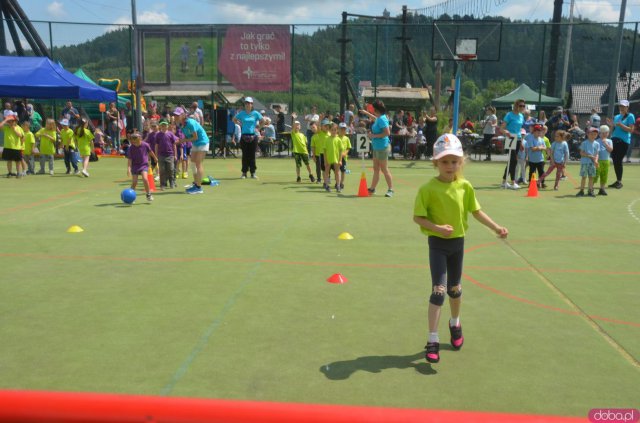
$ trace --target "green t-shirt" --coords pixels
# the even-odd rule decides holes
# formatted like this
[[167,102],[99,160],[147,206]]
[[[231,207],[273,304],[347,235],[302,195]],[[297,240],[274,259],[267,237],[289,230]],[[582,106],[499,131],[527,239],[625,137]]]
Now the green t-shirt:
[[27,155],[31,155],[33,150],[33,146],[35,145],[35,138],[34,134],[30,131],[26,132],[25,132],[23,140],[24,142],[23,147],[24,145],[24,154]]
[[78,152],[82,157],[89,156],[93,148],[92,142],[94,138],[94,136],[89,129],[84,128],[80,137],[74,131],[74,138],[77,144]]
[[324,153],[325,146],[325,142],[327,138],[327,134],[322,131],[319,131],[311,137],[311,148],[315,156],[318,157]]
[[348,152],[352,147],[349,135],[345,135],[341,137],[342,146],[342,150],[343,152],[347,152],[344,157],[346,162],[348,156]]
[[[56,130],[48,130],[45,128],[41,128],[35,135],[40,139],[40,143],[39,150],[40,154],[49,155],[55,155],[55,150]],[[53,138],[53,140],[46,136],[47,135]]]
[[40,114],[36,111],[34,110],[32,115],[31,116],[30,120],[31,126],[31,130],[35,132],[39,131],[42,127],[42,118]]
[[22,142],[21,137],[24,133],[22,129],[17,124],[13,127],[7,124],[2,127],[4,134],[4,148],[14,150],[22,150]]
[[69,146],[75,149],[76,146],[75,143],[73,135],[74,135],[73,130],[67,127],[67,129],[64,129],[60,130],[60,136],[63,146],[67,147]]
[[306,137],[303,133],[299,132],[291,132],[292,147],[294,153],[304,154],[308,154],[307,147],[307,141]]
[[[445,183],[434,177],[427,183],[421,186],[415,199],[414,216],[423,217],[437,225],[448,224],[454,228],[453,232],[449,238],[464,237],[468,226],[468,213],[477,211],[481,209],[480,205],[477,200],[472,186],[466,179],[458,179],[450,183]],[[424,228],[419,227],[425,235],[443,237],[439,234],[431,232]]]
[[543,138],[546,148],[546,149],[543,153],[544,158],[547,160],[550,158],[549,155],[549,150],[551,147],[551,143],[548,137],[544,136]]
[[339,163],[341,158],[341,154],[343,150],[341,137],[337,136],[333,137],[329,135],[325,142],[325,150],[324,154],[325,158],[325,162],[330,164]]

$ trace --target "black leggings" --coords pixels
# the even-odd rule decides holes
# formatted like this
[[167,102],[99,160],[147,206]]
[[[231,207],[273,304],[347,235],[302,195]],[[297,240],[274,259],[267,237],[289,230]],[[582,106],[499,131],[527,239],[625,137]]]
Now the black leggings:
[[242,152],[242,173],[246,174],[248,170],[253,175],[256,171],[256,159],[257,137],[252,135],[246,135],[242,134],[240,145]]
[[490,159],[491,157],[491,140],[493,139],[494,135],[495,134],[484,134],[482,144],[485,147],[486,151],[486,158]]
[[507,180],[507,169],[512,181],[515,181],[515,172],[517,164],[517,153],[520,149],[521,144],[521,140],[518,140],[516,144],[516,148],[510,151],[510,155],[508,164],[505,168],[503,175],[503,180]]
[[529,165],[529,173],[528,180],[531,181],[531,178],[533,174],[537,171],[538,175],[538,181],[540,181],[542,176],[544,173],[544,166],[545,162],[534,163],[529,161],[528,163]]
[[630,145],[621,140],[620,138],[616,137],[612,138],[613,144],[613,149],[610,155],[612,159],[617,181],[620,182],[622,181],[623,173],[623,160],[626,153]]
[[429,263],[432,281],[432,286],[444,285],[446,284],[449,290],[453,287],[459,285],[461,281],[464,252],[464,237],[446,239],[435,236],[428,236],[429,252]]

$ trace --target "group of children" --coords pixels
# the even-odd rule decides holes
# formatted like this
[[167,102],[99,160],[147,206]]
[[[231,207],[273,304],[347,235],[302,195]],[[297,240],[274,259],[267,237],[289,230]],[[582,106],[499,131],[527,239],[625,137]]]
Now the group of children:
[[[524,168],[529,167],[528,178],[529,184],[534,173],[538,174],[538,188],[546,188],[545,179],[555,170],[556,172],[554,190],[558,190],[560,181],[566,179],[565,172],[566,165],[569,159],[569,149],[568,142],[572,137],[569,132],[562,130],[554,131],[554,140],[551,144],[545,135],[547,127],[536,123],[532,128],[531,133],[527,134],[521,144],[517,154],[520,177],[517,183],[528,183],[524,178]],[[587,129],[587,138],[580,144],[580,172],[581,180],[580,189],[576,196],[584,196],[585,185],[588,180],[588,187],[587,196],[595,197],[594,185],[599,179],[600,185],[598,195],[608,195],[605,189],[608,178],[609,162],[610,153],[613,148],[612,140],[608,138],[611,129],[606,125],[598,127],[592,126]],[[550,162],[550,166],[545,172],[544,165],[547,154]]]
[[[89,159],[94,150],[94,134],[88,129],[86,120],[80,119],[75,129],[71,129],[67,119],[62,119],[57,126],[55,119],[47,119],[44,127],[35,133],[31,132],[31,124],[27,119],[19,124],[17,114],[10,112],[0,124],[4,131],[5,141],[3,153],[3,159],[7,160],[7,177],[22,177],[35,174],[35,158],[37,153],[39,157],[40,168],[37,174],[45,174],[45,162],[48,166],[48,173],[54,176],[54,158],[58,148],[62,148],[64,155],[64,161],[66,168],[66,174],[70,174],[72,166],[75,174],[81,174],[85,177],[89,177],[88,168]],[[82,171],[78,170],[76,151],[82,160]],[[16,163],[16,173],[13,173],[13,163]]]
[[159,189],[176,188],[176,182],[179,177],[188,178],[189,157],[191,153],[192,143],[185,141],[185,136],[176,124],[165,119],[158,120],[151,120],[148,130],[142,134],[136,131],[129,133],[127,137],[130,144],[125,153],[127,159],[127,175],[132,177],[132,188],[136,189],[139,177],[141,177],[144,185],[147,201],[153,201],[148,180],[148,170],[158,168],[158,174],[155,178],[159,183]]
[[[317,184],[322,178],[324,190],[331,192],[331,171],[334,173],[336,192],[340,193],[344,188],[348,153],[352,147],[350,138],[347,134],[347,125],[343,122],[338,124],[327,119],[320,121],[320,128],[318,129],[315,123],[311,125],[311,129],[314,134],[311,138],[311,157],[315,163]],[[298,144],[296,154],[296,147],[294,142],[294,156],[296,163],[297,179],[300,183],[299,170],[303,160],[307,168],[311,182],[315,182],[308,161],[308,152],[306,146],[306,137],[300,133],[300,122],[295,121],[293,130]]]

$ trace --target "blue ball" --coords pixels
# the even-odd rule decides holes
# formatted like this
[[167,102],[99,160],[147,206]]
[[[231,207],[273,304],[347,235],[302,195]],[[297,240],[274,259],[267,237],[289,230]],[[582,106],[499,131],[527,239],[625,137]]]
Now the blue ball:
[[131,204],[135,202],[136,198],[136,191],[130,188],[126,188],[128,189],[124,189],[121,193],[121,199],[124,203],[129,204]]

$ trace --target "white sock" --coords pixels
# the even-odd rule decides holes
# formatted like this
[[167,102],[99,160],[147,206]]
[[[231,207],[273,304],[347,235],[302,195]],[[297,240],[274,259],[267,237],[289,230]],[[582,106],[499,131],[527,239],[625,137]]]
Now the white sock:
[[439,339],[438,332],[430,332],[429,335],[428,342],[430,343],[434,342],[439,343]]
[[460,323],[460,318],[458,317],[455,318],[453,317],[452,316],[449,323],[450,327],[455,327],[459,325]]

